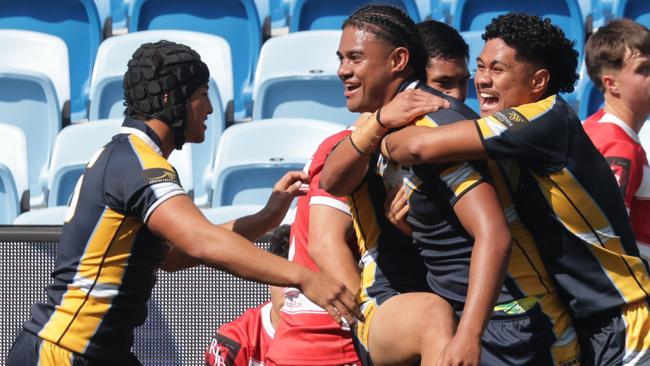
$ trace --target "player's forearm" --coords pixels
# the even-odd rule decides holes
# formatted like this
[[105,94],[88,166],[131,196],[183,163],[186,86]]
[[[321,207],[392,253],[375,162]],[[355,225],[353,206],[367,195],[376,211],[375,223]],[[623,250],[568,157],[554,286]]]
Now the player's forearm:
[[448,125],[434,128],[419,126],[410,126],[394,132],[387,136],[382,144],[382,155],[403,165],[434,163],[439,163],[468,160],[486,159],[487,155],[476,129],[472,121],[462,121]]
[[488,321],[492,315],[494,306],[502,287],[505,276],[510,255],[510,237],[509,232],[494,235],[489,237],[477,238],[474,244],[470,264],[469,288],[463,313],[458,327],[457,334],[463,333],[473,337],[480,337],[483,332]]
[[358,291],[360,284],[360,277],[357,264],[353,255],[345,242],[340,242],[336,243],[317,243],[314,247],[314,243],[310,243],[309,250],[310,256],[321,271],[334,278],[344,283],[350,292],[355,293]]
[[220,225],[222,227],[238,234],[250,241],[254,241],[258,239],[269,231],[278,226],[284,216],[285,215],[275,215],[267,210],[263,209],[254,214],[242,217],[224,224]]
[[329,155],[323,168],[321,175],[320,183],[321,187],[331,194],[339,196],[344,196],[349,194],[357,188],[364,178],[367,171],[370,158],[370,155],[361,154],[351,145],[349,134],[335,148]]

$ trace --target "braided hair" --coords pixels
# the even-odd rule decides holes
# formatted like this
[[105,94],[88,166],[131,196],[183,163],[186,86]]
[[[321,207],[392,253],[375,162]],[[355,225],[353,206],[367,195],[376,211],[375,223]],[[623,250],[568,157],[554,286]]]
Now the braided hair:
[[373,33],[377,37],[387,42],[396,47],[405,47],[409,52],[409,59],[408,64],[413,71],[415,76],[421,79],[425,77],[426,73],[427,55],[419,32],[413,20],[401,9],[390,5],[370,4],[360,8],[347,19],[343,22],[342,29],[350,26]]
[[144,43],[134,53],[128,64],[128,69],[124,76],[125,114],[132,118],[156,118],[166,123],[171,127],[175,140],[175,148],[180,150],[185,141],[184,133],[186,124],[187,102],[195,90],[209,81],[209,72],[206,64],[202,62],[198,53],[187,46],[163,40],[155,43]]

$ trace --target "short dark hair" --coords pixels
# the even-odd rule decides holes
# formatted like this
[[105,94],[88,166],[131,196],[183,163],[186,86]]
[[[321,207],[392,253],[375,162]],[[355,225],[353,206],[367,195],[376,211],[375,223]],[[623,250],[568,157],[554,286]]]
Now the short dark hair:
[[272,233],[270,241],[270,245],[268,251],[279,256],[286,258],[288,257],[290,243],[289,242],[291,226],[286,224],[284,224],[277,227]]
[[601,80],[602,74],[606,69],[617,70],[623,68],[627,50],[633,51],[637,51],[646,56],[650,56],[650,30],[643,25],[628,19],[617,19],[610,22],[596,31],[588,40],[585,47],[585,57],[588,74],[592,81],[599,89],[603,90],[603,85]]
[[405,47],[409,52],[409,64],[415,75],[419,78],[423,78],[426,74],[425,70],[427,62],[427,58],[419,31],[411,18],[401,9],[390,5],[370,4],[362,7],[343,22],[342,29],[351,26],[371,32],[381,39],[396,47]]
[[487,26],[482,38],[486,41],[499,38],[516,51],[516,59],[520,61],[526,61],[549,70],[550,78],[547,94],[551,95],[560,92],[572,92],[578,77],[576,70],[578,62],[578,53],[574,48],[574,42],[566,38],[564,32],[558,27],[552,24],[550,19],[523,13],[512,12],[497,17]]
[[427,55],[428,61],[432,58],[455,59],[460,58],[469,59],[469,47],[458,31],[445,23],[433,20],[428,20],[417,24]]

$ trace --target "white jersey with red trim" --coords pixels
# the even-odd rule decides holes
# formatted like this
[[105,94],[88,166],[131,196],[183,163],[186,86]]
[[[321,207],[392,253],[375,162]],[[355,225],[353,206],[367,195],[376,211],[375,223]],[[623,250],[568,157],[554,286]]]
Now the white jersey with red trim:
[[650,170],[646,154],[635,131],[616,116],[601,109],[585,121],[584,128],[594,144],[607,160],[621,188],[627,208],[629,212],[634,232],[642,254],[650,258]]

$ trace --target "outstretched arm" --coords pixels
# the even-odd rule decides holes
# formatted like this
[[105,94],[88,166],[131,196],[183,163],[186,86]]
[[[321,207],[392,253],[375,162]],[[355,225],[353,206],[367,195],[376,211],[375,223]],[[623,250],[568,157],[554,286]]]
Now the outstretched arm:
[[457,161],[487,159],[487,154],[475,125],[473,121],[467,120],[435,128],[420,126],[408,126],[384,137],[381,151],[384,156],[403,165],[407,165],[427,163],[439,163]]

